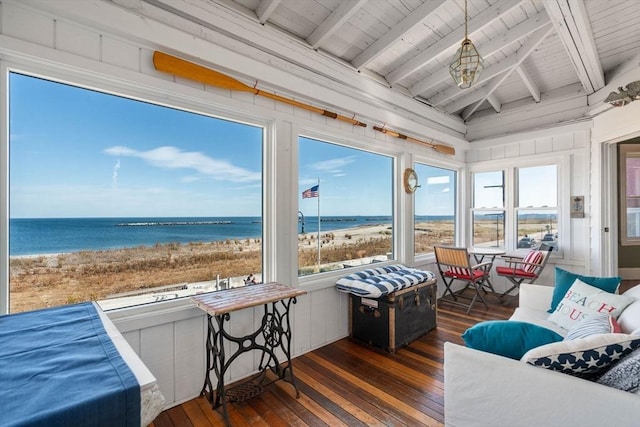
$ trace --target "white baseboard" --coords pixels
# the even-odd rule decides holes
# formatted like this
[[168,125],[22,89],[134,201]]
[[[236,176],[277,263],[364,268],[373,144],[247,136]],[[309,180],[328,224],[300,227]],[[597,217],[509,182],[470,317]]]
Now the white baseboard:
[[619,276],[620,276],[625,280],[640,280],[640,268],[619,268],[618,271]]

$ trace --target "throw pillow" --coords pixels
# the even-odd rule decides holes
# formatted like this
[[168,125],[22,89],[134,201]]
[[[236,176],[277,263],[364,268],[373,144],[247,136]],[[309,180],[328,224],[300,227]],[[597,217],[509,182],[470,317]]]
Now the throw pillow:
[[621,281],[621,277],[596,277],[584,276],[569,272],[558,267],[555,267],[555,285],[552,298],[551,306],[548,312],[551,313],[555,310],[558,304],[563,298],[568,290],[577,278],[590,285],[596,287],[606,292],[615,293]]
[[557,333],[549,329],[530,323],[518,321],[497,320],[481,322],[468,329],[463,333],[462,337],[467,347],[507,357],[518,360],[528,351],[533,348],[546,344],[560,341],[564,338]]
[[571,340],[585,337],[591,335],[601,333],[620,333],[621,329],[619,323],[609,313],[597,313],[586,316],[576,323],[568,332],[564,340]]
[[593,377],[603,373],[615,362],[640,347],[640,336],[625,334],[596,334],[584,338],[547,344],[528,351],[520,360],[532,365],[581,377]]
[[532,250],[523,258],[523,262],[527,263],[536,264],[538,265],[521,264],[523,265],[522,270],[526,272],[533,273],[539,264],[542,262],[544,255],[541,251],[537,250]]
[[601,291],[597,288],[584,283],[580,279],[576,279],[574,283],[567,292],[552,314],[548,318],[548,320],[567,330],[571,329],[576,323],[587,315],[602,312],[608,313],[616,319],[624,309],[635,300],[635,298]]
[[623,391],[634,392],[640,388],[640,349],[636,349],[616,363],[597,380],[597,383],[609,386]]
[[623,295],[628,296],[635,297],[637,300],[627,307],[617,319],[621,327],[622,332],[631,334],[640,335],[640,285],[637,285],[623,293]]

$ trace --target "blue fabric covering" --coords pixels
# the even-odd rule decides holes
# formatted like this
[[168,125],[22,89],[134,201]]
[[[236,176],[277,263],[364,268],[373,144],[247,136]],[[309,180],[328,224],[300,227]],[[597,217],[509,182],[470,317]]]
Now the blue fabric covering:
[[533,348],[563,340],[562,336],[552,330],[530,323],[518,321],[498,320],[481,322],[468,329],[463,333],[462,337],[467,347],[507,357],[518,360],[528,351]]
[[109,426],[140,427],[140,388],[134,375],[120,355],[105,330],[95,306],[90,303],[79,304],[16,314],[0,316],[0,423],[3,427],[14,426],[42,426],[52,427]]
[[350,274],[340,279],[336,283],[337,290],[350,293],[358,296],[374,298],[385,296],[391,293],[435,278],[435,275],[431,272],[410,268],[400,264],[395,264],[361,271]]
[[546,312],[553,313],[560,302],[564,297],[566,293],[576,280],[579,279],[585,283],[598,288],[606,292],[615,293],[621,281],[621,277],[593,277],[580,275],[555,267],[555,284],[550,309]]

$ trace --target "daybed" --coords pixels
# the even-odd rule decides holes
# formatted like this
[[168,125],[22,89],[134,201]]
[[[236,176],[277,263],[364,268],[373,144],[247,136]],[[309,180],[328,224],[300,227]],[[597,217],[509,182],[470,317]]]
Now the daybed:
[[[445,425],[453,427],[486,426],[496,427],[561,426],[603,426],[628,427],[640,425],[640,394],[621,390],[564,373],[530,365],[525,362],[447,342],[444,347],[445,353]],[[551,328],[562,334],[567,332],[547,320],[554,286],[522,284],[519,296],[519,306],[509,320],[531,323]],[[629,313],[620,324],[622,333],[640,335],[640,284],[624,293],[637,298],[636,302],[628,306]]]
[[109,319],[95,303],[84,303],[0,316],[0,418],[2,426],[118,426],[137,427],[149,425],[163,408],[165,401],[153,376]]

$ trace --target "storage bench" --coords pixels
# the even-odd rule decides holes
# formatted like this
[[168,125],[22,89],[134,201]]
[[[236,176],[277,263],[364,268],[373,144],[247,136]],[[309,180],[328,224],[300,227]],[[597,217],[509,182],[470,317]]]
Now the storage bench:
[[436,327],[437,319],[436,309],[437,301],[437,288],[435,276],[432,272],[413,269],[400,265],[392,265],[354,273],[339,280],[336,284],[338,290],[349,293],[349,333],[351,338],[392,353]]

